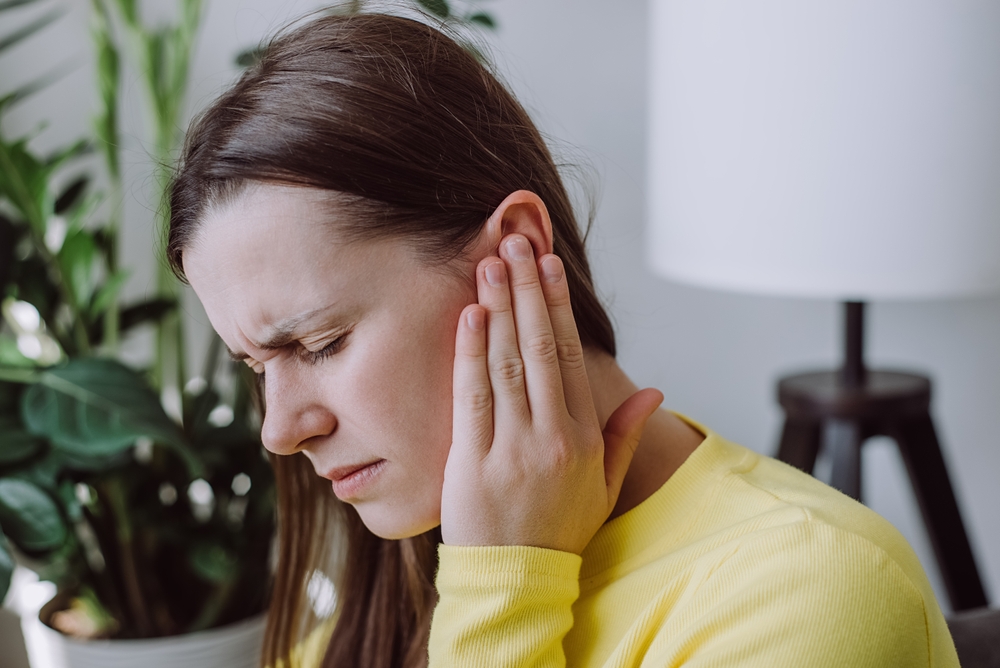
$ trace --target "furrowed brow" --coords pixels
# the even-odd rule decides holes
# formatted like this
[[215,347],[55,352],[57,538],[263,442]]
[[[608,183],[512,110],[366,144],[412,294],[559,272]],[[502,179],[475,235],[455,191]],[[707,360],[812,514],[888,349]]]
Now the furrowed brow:
[[[283,329],[280,331],[276,331],[266,340],[255,345],[255,347],[266,351],[279,349],[288,345],[294,338],[293,331]],[[235,361],[242,361],[250,358],[250,355],[244,352],[235,352],[227,347],[228,356]]]
[[[272,329],[267,339],[254,345],[260,350],[275,350],[285,347],[295,339],[295,330],[299,328],[301,324],[332,309],[332,305],[291,317],[280,322]],[[251,358],[246,352],[235,352],[227,347],[228,356],[235,361],[241,361]]]

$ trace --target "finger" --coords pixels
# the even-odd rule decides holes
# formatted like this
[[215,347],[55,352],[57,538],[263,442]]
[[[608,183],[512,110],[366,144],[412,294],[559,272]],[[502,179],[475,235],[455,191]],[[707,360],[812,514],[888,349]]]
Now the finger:
[[562,260],[556,255],[549,254],[541,257],[540,268],[542,277],[541,284],[557,350],[562,388],[568,413],[579,421],[590,419],[594,412],[593,398],[584,360],[584,354],[571,304],[569,289]]
[[660,391],[652,388],[646,388],[632,395],[612,413],[603,431],[605,448],[604,462],[606,483],[608,487],[609,509],[613,508],[619,494],[622,483],[630,465],[647,421],[663,401],[664,397]]
[[528,412],[524,381],[524,366],[518,346],[509,287],[508,273],[504,262],[496,256],[482,260],[477,270],[479,303],[487,310],[486,327],[487,367],[493,394],[495,420],[500,423],[508,419],[527,420]]
[[453,442],[452,453],[456,455],[455,444],[462,444],[472,453],[487,453],[492,443],[493,427],[493,398],[487,366],[486,329],[486,313],[482,306],[473,303],[465,308],[460,317],[456,335],[456,346],[453,376]]
[[501,245],[500,254],[507,262],[510,271],[511,299],[519,349],[525,368],[525,386],[528,405],[532,415],[549,416],[555,411],[565,416],[566,406],[564,399],[557,347],[531,244],[526,237],[515,233],[505,238]]

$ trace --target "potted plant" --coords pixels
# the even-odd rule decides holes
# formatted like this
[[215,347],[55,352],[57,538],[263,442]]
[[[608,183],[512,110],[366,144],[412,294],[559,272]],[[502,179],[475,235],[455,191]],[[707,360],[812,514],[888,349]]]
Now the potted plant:
[[[186,375],[177,280],[160,264],[156,296],[140,303],[123,304],[119,294],[128,277],[117,256],[122,189],[118,113],[122,54],[130,54],[143,78],[152,128],[150,144],[158,199],[165,188],[178,132],[192,46],[201,13],[201,0],[178,0],[178,24],[154,30],[143,25],[135,0],[92,0],[101,107],[92,138],[45,157],[29,146],[30,137],[7,137],[3,121],[6,110],[47,82],[40,82],[0,96],[0,557],[0,601],[6,592],[15,560],[26,564],[56,590],[37,620],[25,620],[29,654],[49,666],[132,665],[131,652],[150,665],[156,656],[181,655],[190,666],[200,651],[215,655],[227,642],[235,653],[216,659],[226,666],[255,666],[269,584],[271,544],[275,521],[273,476],[259,441],[259,416],[251,400],[249,370],[226,360],[215,337],[199,376]],[[447,0],[414,0],[415,9],[453,27],[495,27],[492,17],[479,11],[455,12]],[[117,360],[122,340],[136,329],[153,327],[156,333],[155,351],[147,365],[133,369]],[[78,157],[98,150],[102,156],[108,192],[91,193],[92,175],[78,167]],[[52,15],[0,37],[0,51],[46,27]],[[35,0],[0,0],[1,13]],[[161,231],[169,212],[154,199]],[[367,3],[356,0],[339,11],[360,12]],[[244,66],[254,61],[255,48],[237,57]]]
[[[139,23],[134,1],[120,0],[114,5],[94,2],[103,109],[93,142],[81,142],[52,156],[39,156],[29,146],[29,137],[8,138],[3,129],[3,113],[42,84],[0,96],[0,474],[0,600],[6,592],[15,556],[57,587],[57,596],[42,609],[42,620],[52,629],[49,644],[76,636],[84,654],[104,647],[94,639],[149,639],[204,631],[259,615],[266,607],[274,517],[273,477],[259,441],[259,425],[243,370],[220,359],[218,341],[212,346],[200,377],[184,377],[176,282],[161,275],[159,295],[142,303],[121,305],[118,296],[127,276],[117,259],[118,220],[99,220],[100,195],[90,193],[90,176],[76,168],[76,158],[98,147],[105,155],[112,199],[121,195],[116,116],[120,51],[112,34],[113,16],[144,55],[157,130],[155,142],[161,165],[179,138],[163,129],[176,127],[191,45],[200,12],[198,1],[182,0],[182,23],[166,30],[148,31]],[[158,329],[157,353],[148,368],[132,369],[115,359],[122,337],[140,326]],[[45,27],[47,18],[0,38],[0,45],[9,46]],[[0,12],[31,1],[0,2]],[[173,398],[174,415],[163,408],[163,397]],[[244,666],[257,663],[252,651]],[[259,637],[260,619],[251,628]]]

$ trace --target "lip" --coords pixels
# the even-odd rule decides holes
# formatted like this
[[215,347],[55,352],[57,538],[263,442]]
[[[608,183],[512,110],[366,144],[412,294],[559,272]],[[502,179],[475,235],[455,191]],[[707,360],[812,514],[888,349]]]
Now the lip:
[[386,460],[378,459],[369,462],[332,469],[322,476],[331,480],[334,493],[339,498],[345,501],[357,497],[375,478],[384,467]]

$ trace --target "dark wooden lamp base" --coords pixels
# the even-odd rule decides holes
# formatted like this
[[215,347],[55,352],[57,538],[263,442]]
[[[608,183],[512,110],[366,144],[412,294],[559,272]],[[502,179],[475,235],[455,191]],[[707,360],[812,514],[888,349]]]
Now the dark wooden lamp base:
[[861,501],[861,446],[869,437],[885,435],[892,438],[897,444],[908,471],[953,609],[957,611],[985,606],[987,601],[929,412],[931,384],[926,376],[894,371],[866,371],[863,361],[863,302],[846,302],[845,366],[841,370],[800,374],[782,378],[778,384],[778,399],[785,412],[785,421],[778,453],[779,459],[811,474],[821,445],[833,459],[831,485]]

